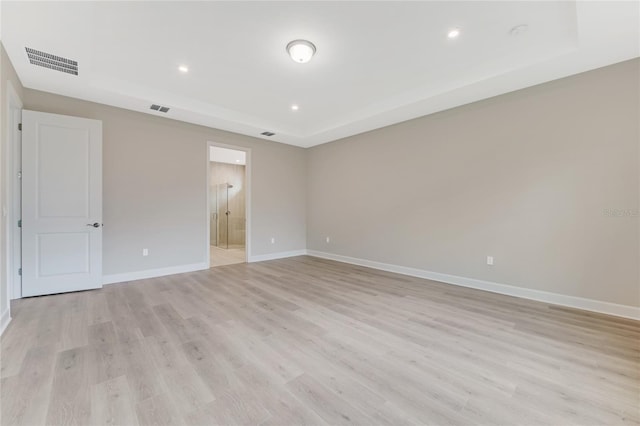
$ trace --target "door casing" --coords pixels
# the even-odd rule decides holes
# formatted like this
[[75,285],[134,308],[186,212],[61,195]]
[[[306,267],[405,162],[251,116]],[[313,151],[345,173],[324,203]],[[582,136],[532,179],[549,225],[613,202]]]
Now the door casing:
[[246,220],[245,235],[245,262],[249,262],[251,250],[251,166],[251,149],[247,148],[210,141],[206,143],[206,180],[205,184],[206,194],[206,234],[205,261],[209,269],[211,266],[211,247],[210,235],[211,229],[211,216],[210,182],[211,177],[210,168],[210,148],[215,147],[224,148],[238,151],[242,151],[246,153],[245,170],[245,216]]
[[3,167],[6,199],[6,226],[3,231],[6,236],[5,259],[7,267],[5,272],[6,276],[8,299],[16,299],[22,297],[20,269],[21,265],[21,230],[18,224],[21,217],[21,184],[19,176],[21,169],[21,131],[17,128],[21,122],[23,104],[11,82],[7,80],[7,103],[6,107],[7,121],[6,149]]

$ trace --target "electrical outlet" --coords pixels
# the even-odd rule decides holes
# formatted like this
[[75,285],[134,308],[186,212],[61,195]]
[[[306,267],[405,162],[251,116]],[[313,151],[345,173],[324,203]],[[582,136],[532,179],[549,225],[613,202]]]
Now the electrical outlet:
[[143,256],[148,256],[149,252],[147,248],[143,248],[142,253]]
[[326,238],[326,243],[330,243],[330,238],[328,235]]
[[271,237],[271,244],[275,244],[275,237]]
[[493,256],[487,256],[487,265],[494,265],[494,260]]

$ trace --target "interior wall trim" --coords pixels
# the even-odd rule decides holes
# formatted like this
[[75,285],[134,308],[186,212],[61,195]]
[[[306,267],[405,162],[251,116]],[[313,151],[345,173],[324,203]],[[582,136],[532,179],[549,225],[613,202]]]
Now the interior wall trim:
[[248,261],[249,263],[280,259],[285,258],[306,255],[308,251],[305,249],[298,250],[272,253],[260,255],[254,255],[250,256]]
[[11,310],[7,309],[2,314],[0,318],[0,336],[2,335],[11,321],[10,311]]
[[337,261],[410,276],[471,288],[532,300],[605,314],[637,320],[640,320],[640,307],[636,307],[549,292],[470,278],[463,277],[396,265],[384,263],[313,250],[307,250],[307,254],[314,257]]
[[102,283],[105,285],[124,282],[158,277],[183,273],[204,270],[208,269],[208,266],[206,262],[198,263],[174,266],[170,267],[145,270],[126,273],[103,275]]

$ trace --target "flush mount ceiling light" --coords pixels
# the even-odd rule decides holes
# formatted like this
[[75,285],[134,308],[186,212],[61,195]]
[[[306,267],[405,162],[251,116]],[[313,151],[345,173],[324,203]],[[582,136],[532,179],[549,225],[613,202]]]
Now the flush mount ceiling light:
[[449,39],[453,39],[457,38],[460,34],[460,29],[458,28],[454,28],[450,30],[447,35]]
[[314,44],[306,40],[297,39],[287,44],[286,49],[288,53],[293,60],[298,63],[304,63],[309,62],[315,53],[316,52],[316,48]]

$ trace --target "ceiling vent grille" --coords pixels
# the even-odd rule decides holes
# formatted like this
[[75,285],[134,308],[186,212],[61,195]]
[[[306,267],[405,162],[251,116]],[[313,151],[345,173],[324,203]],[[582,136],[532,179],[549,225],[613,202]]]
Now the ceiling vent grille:
[[155,104],[152,104],[150,107],[151,110],[167,113],[170,109],[169,107],[159,105]]
[[275,134],[275,133],[267,131],[263,132],[260,134],[268,137],[274,136]]
[[31,64],[74,75],[78,76],[78,65],[77,61],[47,53],[26,47],[25,48],[27,55]]

